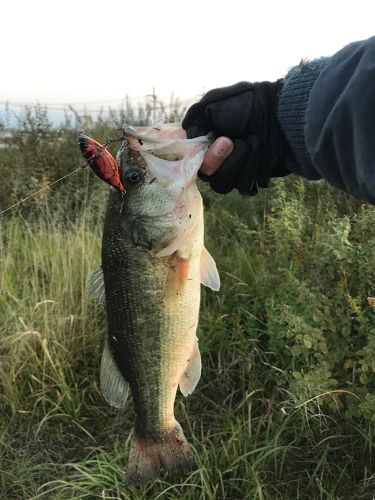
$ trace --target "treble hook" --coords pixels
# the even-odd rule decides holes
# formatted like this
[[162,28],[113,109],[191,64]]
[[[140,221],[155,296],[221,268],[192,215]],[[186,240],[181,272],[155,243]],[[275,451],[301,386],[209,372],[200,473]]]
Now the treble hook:
[[123,135],[122,137],[114,139],[107,139],[103,146],[105,148],[110,144],[114,142],[119,142],[124,140],[124,139]]
[[125,197],[126,193],[126,190],[121,192],[121,201],[120,205],[119,214],[123,214],[122,213],[124,202]]

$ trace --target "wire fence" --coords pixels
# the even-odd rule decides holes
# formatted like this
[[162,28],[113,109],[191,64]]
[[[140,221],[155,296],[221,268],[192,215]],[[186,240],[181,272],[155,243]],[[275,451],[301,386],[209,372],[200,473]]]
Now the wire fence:
[[28,109],[32,109],[36,107],[43,108],[47,113],[53,123],[58,124],[64,121],[68,117],[73,118],[79,121],[95,120],[99,116],[104,116],[117,111],[125,111],[137,114],[141,110],[149,110],[151,117],[155,120],[158,116],[165,114],[169,114],[173,111],[181,115],[189,106],[198,100],[202,96],[198,95],[181,99],[172,93],[168,100],[159,97],[153,88],[152,94],[141,96],[126,96],[118,98],[91,101],[61,102],[24,101],[8,100],[0,100],[0,120],[6,128],[17,126],[17,117],[23,112]]

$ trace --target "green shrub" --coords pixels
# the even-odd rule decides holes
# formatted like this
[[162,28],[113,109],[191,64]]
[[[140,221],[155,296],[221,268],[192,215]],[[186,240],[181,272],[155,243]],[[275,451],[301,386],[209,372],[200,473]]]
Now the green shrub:
[[[85,274],[99,263],[101,228],[107,188],[86,169],[0,217],[0,447],[0,498],[190,498],[249,498],[262,500],[371,498],[375,488],[372,446],[375,426],[375,209],[321,183],[309,183],[294,177],[274,180],[271,187],[252,199],[244,199],[234,193],[225,197],[216,195],[201,183],[206,209],[206,245],[217,262],[223,283],[219,293],[203,290],[199,334],[203,365],[202,379],[191,399],[177,398],[176,412],[196,451],[199,469],[176,486],[164,481],[136,492],[124,490],[123,479],[128,438],[132,425],[132,404],[120,415],[105,405],[98,386],[99,363],[105,330],[104,310],[88,301],[85,290]],[[42,107],[27,111],[19,125],[0,152],[0,167],[3,174],[0,197],[2,209],[83,163],[75,140],[80,128],[68,123],[54,129]],[[135,117],[129,110],[92,122],[86,132],[101,141],[118,134],[117,126]],[[147,120],[150,111],[137,118]]]

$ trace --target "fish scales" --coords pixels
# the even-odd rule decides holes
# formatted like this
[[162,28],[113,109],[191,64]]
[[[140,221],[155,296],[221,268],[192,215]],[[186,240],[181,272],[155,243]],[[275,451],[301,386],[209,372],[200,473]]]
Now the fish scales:
[[[194,468],[194,461],[190,447],[179,424],[174,417],[174,403],[178,386],[185,397],[193,391],[200,377],[201,363],[196,334],[199,312],[201,282],[217,291],[220,283],[215,263],[204,246],[203,201],[194,180],[209,142],[208,136],[187,141],[184,132],[179,126],[172,125],[144,128],[124,127],[125,139],[118,153],[119,177],[124,190],[118,189],[118,182],[109,182],[112,186],[105,219],[102,246],[102,266],[90,274],[88,280],[91,296],[106,303],[108,338],[103,354],[101,368],[101,389],[106,400],[115,407],[121,407],[125,404],[130,386],[135,412],[135,424],[127,470],[127,485],[148,483],[157,478],[162,470],[175,475],[186,474]],[[101,155],[92,159],[96,173],[106,180],[101,171]],[[96,142],[87,138],[79,143],[84,153],[84,145]],[[113,165],[113,160],[106,151],[107,163]]]
[[[200,295],[199,264],[199,245],[203,245],[203,234],[196,236],[194,257],[189,260],[189,275],[182,290],[177,287],[173,290],[175,297],[166,301],[166,291],[173,283],[173,272],[170,256],[160,259],[142,247],[135,247],[131,237],[128,232],[118,233],[121,215],[115,212],[119,201],[116,193],[112,193],[113,200],[108,209],[103,238],[102,261],[106,291],[109,340],[112,352],[121,371],[131,387],[135,408],[137,433],[146,437],[156,437],[174,427],[173,414],[173,405],[178,383],[193,347],[195,339],[196,322],[194,318],[198,318]],[[126,214],[126,205],[123,210]],[[172,294],[169,288],[168,295]]]

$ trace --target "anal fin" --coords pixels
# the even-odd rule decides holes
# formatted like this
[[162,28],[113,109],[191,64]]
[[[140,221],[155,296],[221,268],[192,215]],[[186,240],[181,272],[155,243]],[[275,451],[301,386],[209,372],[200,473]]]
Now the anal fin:
[[112,406],[118,408],[124,407],[129,393],[129,383],[126,381],[117,367],[114,360],[106,340],[102,356],[100,371],[100,379],[101,391],[105,400]]
[[191,354],[185,371],[182,375],[179,381],[179,386],[180,390],[185,397],[193,392],[200,379],[202,366],[201,361],[201,357],[198,344],[198,339],[196,339],[193,349]]

